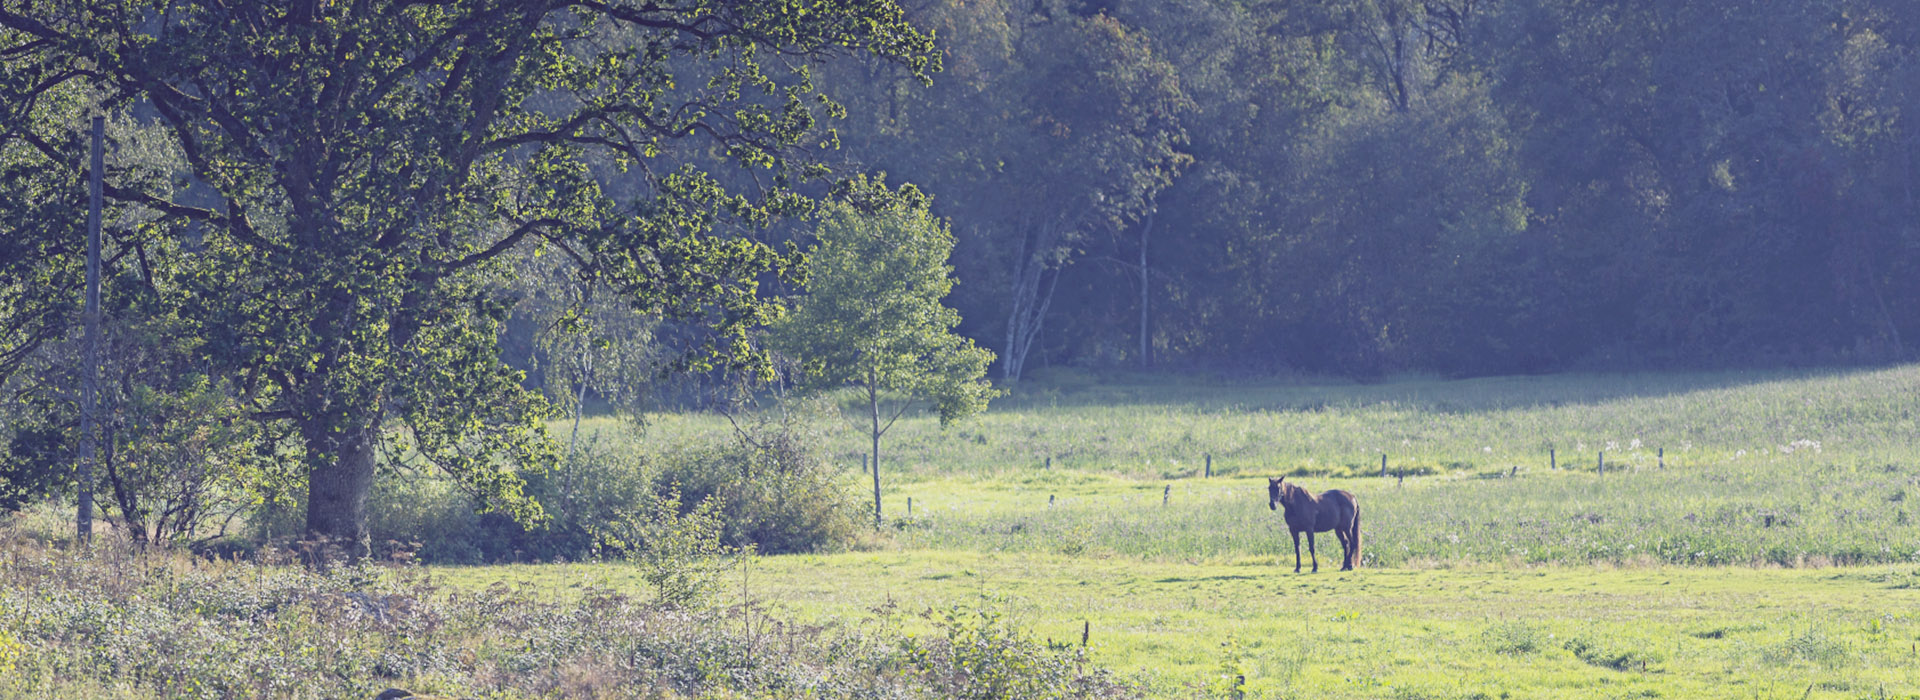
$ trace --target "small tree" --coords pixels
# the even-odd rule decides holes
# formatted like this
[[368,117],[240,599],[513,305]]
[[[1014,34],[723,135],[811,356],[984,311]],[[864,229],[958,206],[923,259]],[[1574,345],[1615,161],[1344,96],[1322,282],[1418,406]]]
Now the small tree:
[[802,390],[856,389],[865,401],[870,429],[876,527],[881,521],[880,438],[911,407],[930,404],[938,410],[943,427],[982,410],[995,392],[983,377],[994,353],[950,332],[960,321],[958,313],[941,302],[953,286],[948,260],[954,241],[946,225],[928,212],[928,200],[910,185],[893,194],[885,191],[883,183],[856,183],[853,204],[838,202],[823,207],[815,247],[805,265],[807,294],[773,330],[775,348],[800,362],[798,382]]

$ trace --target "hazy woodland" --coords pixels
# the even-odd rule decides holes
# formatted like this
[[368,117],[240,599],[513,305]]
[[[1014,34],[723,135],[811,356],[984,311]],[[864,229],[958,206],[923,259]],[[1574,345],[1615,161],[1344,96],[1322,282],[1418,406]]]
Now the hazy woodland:
[[[532,1],[0,1],[0,697],[371,698],[389,688],[450,697],[1085,698],[1920,697],[1920,364],[1920,223],[1920,16],[1907,0],[1326,0]],[[1357,495],[1365,540],[1358,571],[1293,574],[1289,534],[1262,487],[1275,477]]]

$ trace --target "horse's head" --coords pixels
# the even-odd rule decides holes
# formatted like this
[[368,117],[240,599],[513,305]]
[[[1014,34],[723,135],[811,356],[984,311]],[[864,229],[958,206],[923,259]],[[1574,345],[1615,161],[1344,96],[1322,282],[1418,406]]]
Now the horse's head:
[[1277,510],[1282,503],[1281,497],[1283,492],[1282,483],[1285,477],[1269,478],[1269,504],[1270,510]]

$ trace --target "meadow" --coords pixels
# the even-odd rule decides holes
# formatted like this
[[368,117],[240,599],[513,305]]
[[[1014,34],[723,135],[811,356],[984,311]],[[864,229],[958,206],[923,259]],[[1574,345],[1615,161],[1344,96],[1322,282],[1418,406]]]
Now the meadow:
[[[1085,634],[1089,659],[1139,684],[1150,698],[1250,698],[1915,698],[1920,691],[1920,565],[1804,569],[1652,566],[1457,566],[1292,574],[1289,560],[1255,559],[1215,564],[1144,562],[1131,557],[923,550],[763,557],[738,574],[728,592],[757,598],[777,616],[838,625],[881,619],[909,634],[926,634],[945,616],[1000,616],[1055,648],[1077,648]],[[458,589],[503,581],[563,599],[579,590],[644,588],[633,572],[623,565],[567,564],[445,569],[435,574]]]
[[[734,591],[812,621],[854,621],[888,609],[910,629],[927,621],[912,611],[990,611],[1062,646],[1089,632],[1092,659],[1139,680],[1153,697],[1473,698],[1478,697],[1920,697],[1920,444],[1915,424],[1920,366],[1854,370],[1543,376],[1470,379],[1405,378],[1384,383],[1181,381],[1060,374],[1023,386],[972,421],[942,431],[931,418],[905,418],[882,442],[887,528],[859,552],[758,558]],[[1285,525],[1266,507],[1265,477],[1282,475],[1312,489],[1343,488],[1358,494],[1366,536],[1362,571],[1338,573],[1339,545],[1321,537],[1322,574],[1294,574]],[[571,586],[629,586],[617,564],[442,570],[457,586],[506,579],[564,596]],[[731,428],[723,419],[695,414],[651,415],[639,440],[663,443],[717,439]],[[863,437],[850,422],[824,432],[854,491],[865,488]]]
[[[1242,382],[1057,374],[1024,384],[985,415],[942,431],[931,417],[905,417],[883,443],[886,523],[834,552],[741,558],[696,609],[659,605],[643,565],[613,561],[304,570],[289,551],[250,564],[116,551],[83,557],[7,529],[58,531],[66,511],[43,509],[0,532],[0,697],[360,697],[394,685],[460,697],[679,697],[1622,698],[1920,698],[1920,451],[1914,425],[1920,366],[1840,371],[1586,375],[1349,383],[1306,379]],[[1314,489],[1345,488],[1359,497],[1366,545],[1359,571],[1338,572],[1339,544],[1320,537],[1321,572],[1295,574],[1288,532],[1266,503],[1265,477],[1281,475]],[[734,424],[719,415],[676,413],[648,416],[640,428],[603,416],[583,426],[596,449],[660,453],[730,440]],[[823,442],[857,508],[871,484],[859,461],[865,435],[829,408],[806,413],[804,435]]]

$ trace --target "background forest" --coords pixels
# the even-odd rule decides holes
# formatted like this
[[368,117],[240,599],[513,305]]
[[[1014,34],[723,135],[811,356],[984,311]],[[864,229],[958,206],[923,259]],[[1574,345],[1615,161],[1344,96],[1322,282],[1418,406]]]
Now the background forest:
[[1363,377],[1406,369],[1477,375],[1564,369],[1881,361],[1903,357],[1920,321],[1917,257],[1916,161],[1920,159],[1920,21],[1904,1],[1780,0],[1704,3],[1537,0],[1347,0],[1313,3],[1170,0],[911,2],[909,18],[937,33],[946,68],[927,89],[880,61],[832,66],[824,88],[849,103],[839,156],[925,187],[954,228],[961,331],[999,354],[996,380],[1042,365],[1308,371]]

